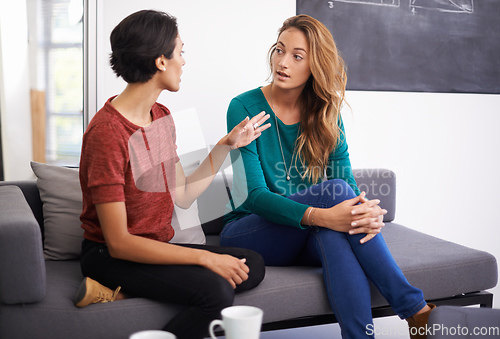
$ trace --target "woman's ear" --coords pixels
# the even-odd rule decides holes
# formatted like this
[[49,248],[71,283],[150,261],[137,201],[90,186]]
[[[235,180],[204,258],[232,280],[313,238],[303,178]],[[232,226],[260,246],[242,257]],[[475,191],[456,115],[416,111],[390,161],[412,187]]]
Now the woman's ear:
[[166,60],[167,60],[163,54],[162,56],[158,57],[155,61],[156,67],[161,71],[166,71]]

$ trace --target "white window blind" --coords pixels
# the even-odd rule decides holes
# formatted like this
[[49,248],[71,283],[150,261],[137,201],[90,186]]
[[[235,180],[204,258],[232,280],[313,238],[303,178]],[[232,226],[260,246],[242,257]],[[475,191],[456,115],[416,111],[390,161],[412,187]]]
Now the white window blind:
[[83,128],[83,25],[82,21],[83,7],[83,0],[32,0],[30,5],[36,6],[36,26],[31,22],[30,27],[35,27],[36,35],[31,39],[36,39],[36,56],[35,69],[30,72],[36,72],[36,87],[45,93],[45,122],[46,126],[45,153],[47,163],[66,165],[77,165],[79,161]]

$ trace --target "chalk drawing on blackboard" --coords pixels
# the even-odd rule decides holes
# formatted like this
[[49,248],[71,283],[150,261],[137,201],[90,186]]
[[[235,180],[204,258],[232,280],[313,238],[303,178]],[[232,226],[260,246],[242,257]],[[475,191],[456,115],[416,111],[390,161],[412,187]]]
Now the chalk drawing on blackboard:
[[474,14],[474,5],[473,0],[410,0],[410,10],[414,13],[417,8],[420,9],[433,10],[442,12],[457,13],[461,13]]
[[[453,13],[463,13],[474,14],[474,0],[410,0],[409,4],[410,10],[414,15],[417,9],[433,10],[435,11]],[[391,7],[400,7],[400,0],[333,0],[328,2],[330,8],[333,8],[335,2],[358,4],[365,5],[373,5]]]
[[396,7],[400,7],[400,0],[332,0],[334,1],[329,1],[330,5],[330,8],[334,7],[332,6],[333,2],[341,2],[348,3],[365,4],[374,5],[385,6]]

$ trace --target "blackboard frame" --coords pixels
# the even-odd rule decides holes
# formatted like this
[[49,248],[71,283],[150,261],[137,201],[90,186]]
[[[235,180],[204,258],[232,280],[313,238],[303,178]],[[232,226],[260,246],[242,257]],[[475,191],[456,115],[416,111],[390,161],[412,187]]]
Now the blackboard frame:
[[347,89],[352,90],[422,92],[468,93],[500,94],[500,0],[342,0],[296,0],[297,14],[308,14],[323,22],[331,32],[347,65],[348,81]]

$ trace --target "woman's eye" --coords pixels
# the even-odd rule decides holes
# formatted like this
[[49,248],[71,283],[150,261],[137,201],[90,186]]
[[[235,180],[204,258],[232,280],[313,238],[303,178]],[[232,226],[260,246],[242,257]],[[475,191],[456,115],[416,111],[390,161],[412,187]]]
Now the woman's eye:
[[283,52],[281,49],[277,48],[276,51],[278,54],[282,54]]
[[294,58],[297,60],[301,60],[304,58],[300,55],[294,55]]

